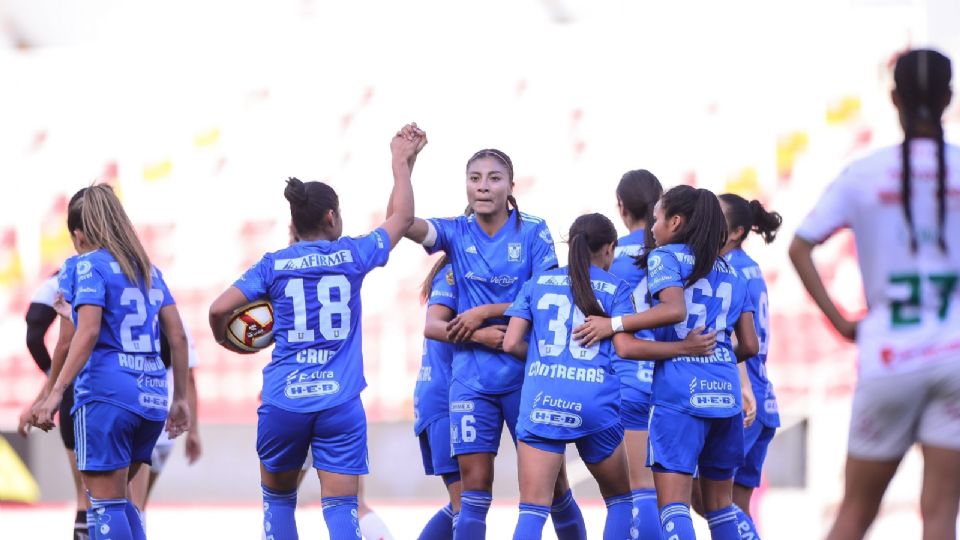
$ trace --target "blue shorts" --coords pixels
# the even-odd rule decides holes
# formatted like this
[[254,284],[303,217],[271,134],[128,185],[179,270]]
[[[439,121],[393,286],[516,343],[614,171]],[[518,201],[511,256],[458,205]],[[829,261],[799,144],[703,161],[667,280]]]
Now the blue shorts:
[[519,413],[521,389],[503,394],[486,394],[475,391],[454,379],[450,387],[450,412],[451,440],[454,456],[477,453],[497,453],[501,437],[503,424],[505,423],[515,443],[516,440],[516,425]]
[[735,484],[751,488],[757,488],[760,484],[762,467],[764,463],[768,447],[777,429],[763,425],[760,421],[755,421],[750,427],[744,429],[744,447],[745,453],[744,462],[737,470],[734,479]]
[[317,412],[307,413],[291,412],[264,402],[258,409],[257,452],[261,462],[268,471],[277,473],[301,468],[306,458],[308,448],[312,449],[313,466],[317,469],[341,474],[358,475],[368,473],[367,439],[366,419],[361,400],[359,396],[335,407]]
[[124,408],[110,403],[94,401],[80,406],[73,415],[75,446],[77,466],[80,471],[111,471],[125,468],[135,462],[151,464],[151,455],[157,440],[164,427],[164,421],[148,420]]
[[622,399],[620,410],[621,422],[624,429],[636,431],[649,431],[650,406],[651,407],[649,400],[647,402]]
[[622,424],[618,423],[613,426],[584,436],[573,440],[560,440],[543,438],[527,432],[521,429],[517,435],[519,440],[537,449],[563,455],[567,444],[574,443],[583,461],[588,464],[597,464],[610,457],[623,441],[624,431]]
[[451,427],[448,416],[442,416],[425,426],[419,436],[420,447],[425,474],[439,476],[460,471],[456,459],[452,457],[452,451],[450,439]]
[[667,472],[701,476],[713,480],[726,480],[732,478],[735,470],[743,461],[743,422],[741,414],[725,418],[710,418],[698,417],[661,406],[652,406],[647,463],[656,472]]

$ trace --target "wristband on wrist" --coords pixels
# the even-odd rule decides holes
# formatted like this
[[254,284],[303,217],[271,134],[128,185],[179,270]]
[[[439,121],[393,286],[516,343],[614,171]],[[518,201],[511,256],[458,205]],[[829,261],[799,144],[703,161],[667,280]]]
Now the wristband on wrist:
[[622,332],[624,329],[622,320],[622,316],[615,316],[611,320],[612,329],[614,333],[618,332]]

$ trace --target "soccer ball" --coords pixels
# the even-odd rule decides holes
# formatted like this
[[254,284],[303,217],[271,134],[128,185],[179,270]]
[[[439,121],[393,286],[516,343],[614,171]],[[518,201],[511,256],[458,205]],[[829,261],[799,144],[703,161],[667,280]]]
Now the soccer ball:
[[274,321],[272,304],[265,300],[257,300],[238,309],[232,314],[227,325],[226,337],[236,348],[249,353],[254,353],[270,346],[274,342],[273,329]]

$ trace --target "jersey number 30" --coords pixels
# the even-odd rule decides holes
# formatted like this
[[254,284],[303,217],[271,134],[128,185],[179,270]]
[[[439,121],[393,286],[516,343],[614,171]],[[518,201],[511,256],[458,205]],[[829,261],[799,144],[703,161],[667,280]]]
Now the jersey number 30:
[[582,347],[574,340],[568,338],[567,323],[572,313],[573,318],[572,327],[577,327],[585,322],[585,317],[581,310],[575,306],[571,305],[570,299],[565,295],[551,293],[542,295],[537,303],[537,309],[545,312],[553,306],[557,306],[557,316],[549,321],[548,326],[549,333],[552,333],[552,340],[539,339],[537,344],[540,357],[555,357],[560,355],[564,349],[568,349],[571,356],[576,359],[585,360],[592,360],[599,352],[600,343],[586,348]]

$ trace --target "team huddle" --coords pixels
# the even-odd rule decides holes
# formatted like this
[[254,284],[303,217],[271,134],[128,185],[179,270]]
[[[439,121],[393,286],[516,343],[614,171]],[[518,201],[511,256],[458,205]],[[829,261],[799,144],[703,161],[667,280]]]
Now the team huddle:
[[[478,150],[466,162],[467,211],[453,218],[416,218],[411,173],[428,137],[416,124],[408,124],[391,141],[393,183],[383,223],[364,237],[344,237],[338,195],[328,184],[289,179],[283,193],[290,205],[291,245],[265,255],[212,302],[208,321],[217,343],[240,354],[252,350],[229,336],[231,322],[254,303],[268,301],[273,317],[273,358],[265,368],[257,431],[266,539],[295,539],[298,477],[309,453],[321,483],[323,514],[331,539],[358,538],[358,478],[368,472],[366,416],[359,396],[364,387],[361,289],[367,273],[388,263],[391,250],[405,237],[440,257],[420,287],[426,310],[422,364],[414,391],[414,424],[426,474],[441,477],[451,501],[424,525],[420,539],[484,539],[497,454],[504,424],[517,446],[520,501],[514,539],[538,539],[549,516],[559,540],[586,538],[586,526],[567,479],[564,451],[572,443],[595,479],[607,507],[603,539],[688,540],[695,538],[691,508],[707,519],[714,540],[760,538],[749,511],[770,442],[780,424],[777,402],[766,368],[770,339],[769,297],[762,270],[741,246],[752,231],[772,243],[783,219],[757,201],[682,185],[665,190],[656,176],[643,168],[625,173],[613,193],[627,235],[619,238],[612,220],[596,212],[577,217],[567,230],[568,260],[559,262],[546,220],[520,211],[513,193],[514,165],[506,153],[495,149]],[[59,284],[75,328],[66,357],[53,363],[49,381],[26,417],[28,422],[48,430],[67,386],[73,382],[76,461],[91,501],[90,530],[94,538],[144,538],[143,526],[127,495],[126,480],[149,456],[165,420],[171,438],[190,429],[191,418],[186,399],[187,342],[172,296],[140,245],[118,200],[106,186],[91,186],[71,199],[69,227],[79,254],[64,266]],[[959,151],[944,143],[939,119],[949,100],[950,60],[922,49],[901,56],[894,99],[907,133],[901,160],[883,160],[902,175],[902,205],[884,218],[908,231],[892,286],[914,287],[909,268],[927,269],[940,294],[936,320],[920,334],[911,333],[937,299],[872,289],[868,273],[884,270],[884,254],[869,251],[874,269],[864,271],[871,312],[858,336],[868,355],[888,330],[871,314],[892,311],[900,343],[938,345],[956,337],[944,329],[955,319],[948,300],[955,296],[960,260],[949,247],[957,238],[960,184]],[[813,247],[846,225],[859,235],[870,228],[871,211],[853,209],[851,183],[866,191],[868,175],[843,173],[801,227],[789,252],[806,287],[841,335],[852,338],[858,327],[842,317],[828,296],[808,254]],[[875,444],[851,434],[850,463],[897,460],[914,441],[947,453],[938,463],[960,469],[960,419],[944,420],[956,434],[927,438],[922,428],[878,455]],[[849,487],[830,538],[861,538],[874,517]],[[935,357],[925,367],[951,371],[937,376],[956,385],[937,399],[960,399],[960,376],[955,365]],[[173,390],[158,356],[160,328],[169,344]],[[911,176],[936,176],[937,186],[912,189]],[[955,525],[958,491],[945,497]],[[866,170],[879,159],[871,155],[849,169]],[[875,397],[861,415],[882,415]],[[928,412],[917,407],[918,423]]]

